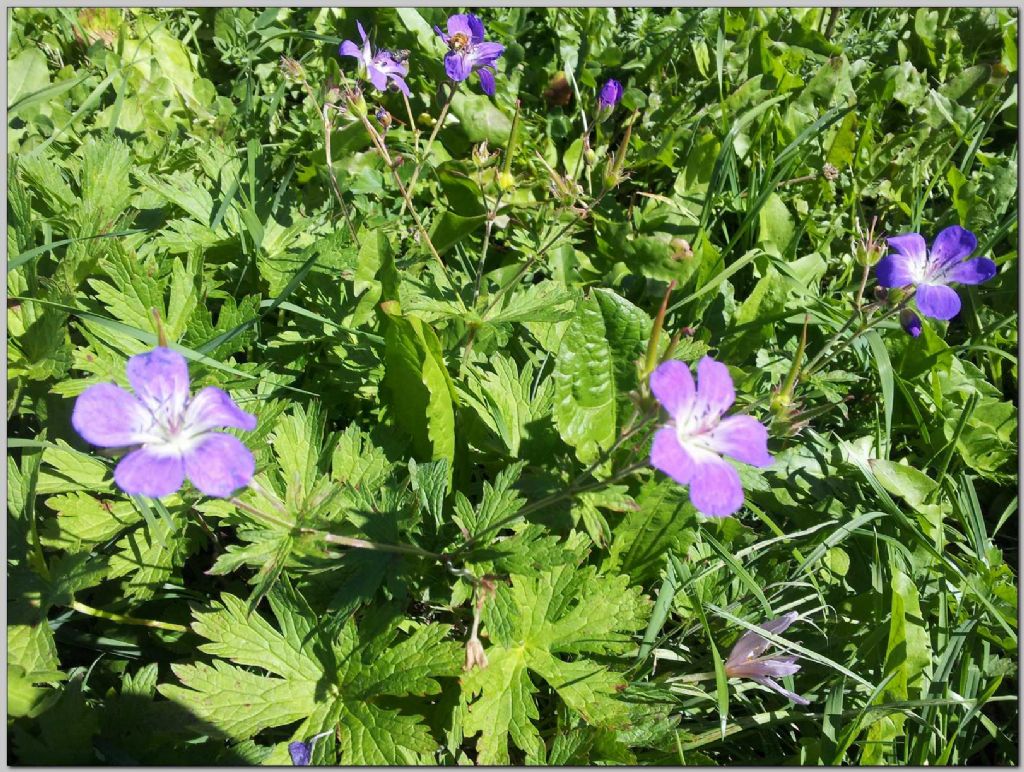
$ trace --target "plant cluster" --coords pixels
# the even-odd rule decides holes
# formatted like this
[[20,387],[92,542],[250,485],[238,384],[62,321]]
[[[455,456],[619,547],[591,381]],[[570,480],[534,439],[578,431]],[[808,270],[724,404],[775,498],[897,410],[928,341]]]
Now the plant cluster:
[[8,207],[8,728],[14,759],[33,764],[923,764],[1016,762],[1017,18],[1009,9],[501,9],[449,14],[439,9],[20,9],[11,14]]

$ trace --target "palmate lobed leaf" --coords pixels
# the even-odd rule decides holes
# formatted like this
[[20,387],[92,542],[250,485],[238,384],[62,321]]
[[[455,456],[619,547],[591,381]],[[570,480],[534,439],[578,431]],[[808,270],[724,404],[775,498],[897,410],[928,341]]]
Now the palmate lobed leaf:
[[[424,625],[396,643],[396,619],[369,626],[370,634],[350,619],[333,639],[315,627],[315,617],[300,595],[284,580],[273,587],[269,595],[277,627],[256,613],[248,614],[246,601],[226,593],[215,608],[195,611],[193,629],[209,641],[199,649],[218,658],[210,665],[202,663],[173,666],[182,686],[162,684],[159,691],[232,739],[252,738],[264,729],[298,724],[292,739],[303,739],[324,731],[337,731],[341,764],[414,764],[437,746],[420,717],[375,704],[378,698],[439,693],[437,678],[457,673],[461,654],[458,644],[444,640],[450,628],[443,625]],[[259,668],[269,675],[256,674],[247,668]]]
[[563,656],[618,653],[632,646],[629,635],[644,625],[649,604],[637,587],[630,588],[627,576],[600,576],[594,568],[562,565],[533,576],[512,575],[509,586],[501,585],[485,614],[486,628],[494,644],[487,650],[490,666],[472,671],[463,679],[464,727],[467,736],[478,734],[478,764],[509,764],[509,741],[527,754],[527,759],[542,759],[539,732],[530,720],[540,717],[534,699],[537,692],[530,671],[547,682],[565,704],[590,724],[612,728],[621,727],[628,721],[628,706],[615,697],[627,684],[626,680],[607,666],[585,656],[567,660]]

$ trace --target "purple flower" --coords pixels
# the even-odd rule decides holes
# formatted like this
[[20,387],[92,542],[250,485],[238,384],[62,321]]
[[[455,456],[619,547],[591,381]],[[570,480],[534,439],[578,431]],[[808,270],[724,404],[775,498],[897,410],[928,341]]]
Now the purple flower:
[[897,252],[886,256],[876,266],[878,281],[883,287],[916,287],[916,307],[926,316],[941,320],[951,319],[960,311],[961,301],[955,290],[948,286],[952,281],[964,284],[980,284],[994,277],[998,269],[993,261],[983,257],[965,260],[977,247],[977,240],[973,233],[958,226],[949,226],[937,235],[929,252],[922,236],[916,232],[888,238],[889,246]]
[[900,314],[900,321],[903,329],[913,337],[918,337],[922,331],[922,320],[914,311],[908,308],[903,308]]
[[316,743],[320,739],[332,733],[330,730],[314,736],[307,741],[294,741],[288,744],[288,749],[294,766],[308,766],[311,762],[311,756]]
[[[762,656],[771,642],[758,633],[748,630],[742,635],[733,648],[725,664],[725,672],[728,677],[747,678],[775,690],[797,704],[805,705],[810,704],[808,700],[780,686],[774,679],[778,677],[792,675],[800,670],[800,665],[796,664],[797,657],[793,655],[778,655]],[[798,617],[797,612],[790,612],[780,617],[763,623],[761,629],[771,634],[778,634],[786,630]]]
[[616,79],[609,79],[603,86],[599,92],[598,105],[598,109],[600,113],[610,113],[620,101],[623,93],[622,85]]
[[743,415],[721,417],[735,400],[733,383],[726,366],[709,357],[703,357],[697,367],[698,381],[696,389],[688,364],[673,360],[664,362],[652,373],[650,381],[653,394],[673,418],[655,434],[650,456],[652,465],[683,485],[689,485],[690,500],[702,514],[719,517],[731,515],[743,505],[744,495],[737,470],[723,455],[760,467],[769,466],[773,461],[767,450],[767,430],[754,417]]
[[411,93],[404,79],[408,72],[408,65],[404,62],[397,61],[391,53],[383,49],[374,53],[361,23],[357,21],[357,28],[362,40],[362,48],[349,40],[343,41],[339,48],[339,55],[356,58],[360,64],[360,76],[369,80],[378,91],[385,91],[390,80],[406,97]]
[[474,14],[457,14],[449,17],[447,21],[447,35],[437,26],[433,27],[450,49],[443,60],[448,77],[457,82],[465,81],[474,70],[479,73],[482,90],[491,97],[495,94],[494,63],[504,52],[504,46],[498,43],[484,41],[485,30],[483,24]]
[[158,347],[148,353],[134,356],[127,361],[126,373],[135,395],[112,383],[97,384],[86,389],[76,400],[71,419],[73,427],[90,444],[108,448],[137,447],[119,462],[114,472],[115,483],[126,493],[158,498],[178,491],[187,475],[197,489],[208,496],[225,497],[251,481],[255,466],[252,454],[238,438],[212,429],[228,427],[252,431],[256,426],[256,418],[238,407],[225,391],[215,387],[205,387],[190,399],[189,378],[186,360],[181,354],[164,347]]

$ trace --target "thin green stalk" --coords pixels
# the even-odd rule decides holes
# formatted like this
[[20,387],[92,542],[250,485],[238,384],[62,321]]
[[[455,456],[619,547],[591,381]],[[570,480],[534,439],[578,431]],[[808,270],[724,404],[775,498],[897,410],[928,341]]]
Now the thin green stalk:
[[[837,355],[847,349],[856,339],[882,322],[900,313],[905,304],[902,304],[871,320],[864,322],[850,337],[845,340],[831,353]],[[828,351],[827,346],[804,369],[799,378],[800,382],[805,381],[824,364],[823,357]],[[829,340],[828,346],[838,337],[839,333]],[[846,329],[848,325],[844,325],[840,332]]]
[[98,609],[74,600],[69,606],[74,610],[91,616],[125,624],[137,625],[179,632],[188,632],[188,628],[182,625],[154,620],[137,618]]
[[[454,84],[450,86],[448,97],[444,103],[440,114],[435,124],[429,137],[423,153],[414,170],[408,188],[410,198],[411,197],[422,170],[422,168],[430,154],[433,144],[446,118],[455,94],[458,88]],[[406,200],[403,204],[398,216],[401,216],[404,212],[407,204],[411,210],[412,206],[411,201]]]
[[[450,287],[455,287],[447,268],[444,262],[434,246],[431,239],[424,226],[418,213],[412,203],[409,191],[403,183],[384,141],[370,122],[367,116],[360,111],[359,117],[371,139],[378,153],[388,167],[404,201],[412,216],[418,232],[431,254],[437,261]],[[456,293],[457,297],[464,310],[465,305],[460,296]],[[405,205],[402,210],[404,213]]]

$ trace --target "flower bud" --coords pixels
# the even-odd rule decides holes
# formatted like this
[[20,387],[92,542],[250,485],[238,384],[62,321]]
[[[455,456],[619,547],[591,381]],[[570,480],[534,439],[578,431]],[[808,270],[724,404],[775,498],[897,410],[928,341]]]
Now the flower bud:
[[588,167],[594,166],[597,161],[597,156],[594,150],[588,147],[584,152],[584,159]]
[[469,671],[476,667],[483,669],[487,667],[489,663],[481,642],[475,635],[466,642],[466,654],[464,666],[464,671]]
[[675,237],[669,242],[673,252],[671,256],[673,260],[687,260],[693,258],[693,251],[688,241],[679,237]]
[[918,314],[908,308],[903,308],[900,314],[900,323],[904,330],[913,337],[918,337],[922,331],[922,321]]
[[509,192],[515,189],[516,185],[515,177],[511,173],[505,172],[500,172],[497,176],[497,182],[500,189],[504,192]]
[[623,87],[616,79],[609,79],[603,86],[600,91],[598,101],[598,121],[602,121],[609,117],[621,99],[623,92]]
[[356,87],[346,91],[344,95],[350,111],[353,115],[362,118],[367,116],[367,106],[361,90]]

